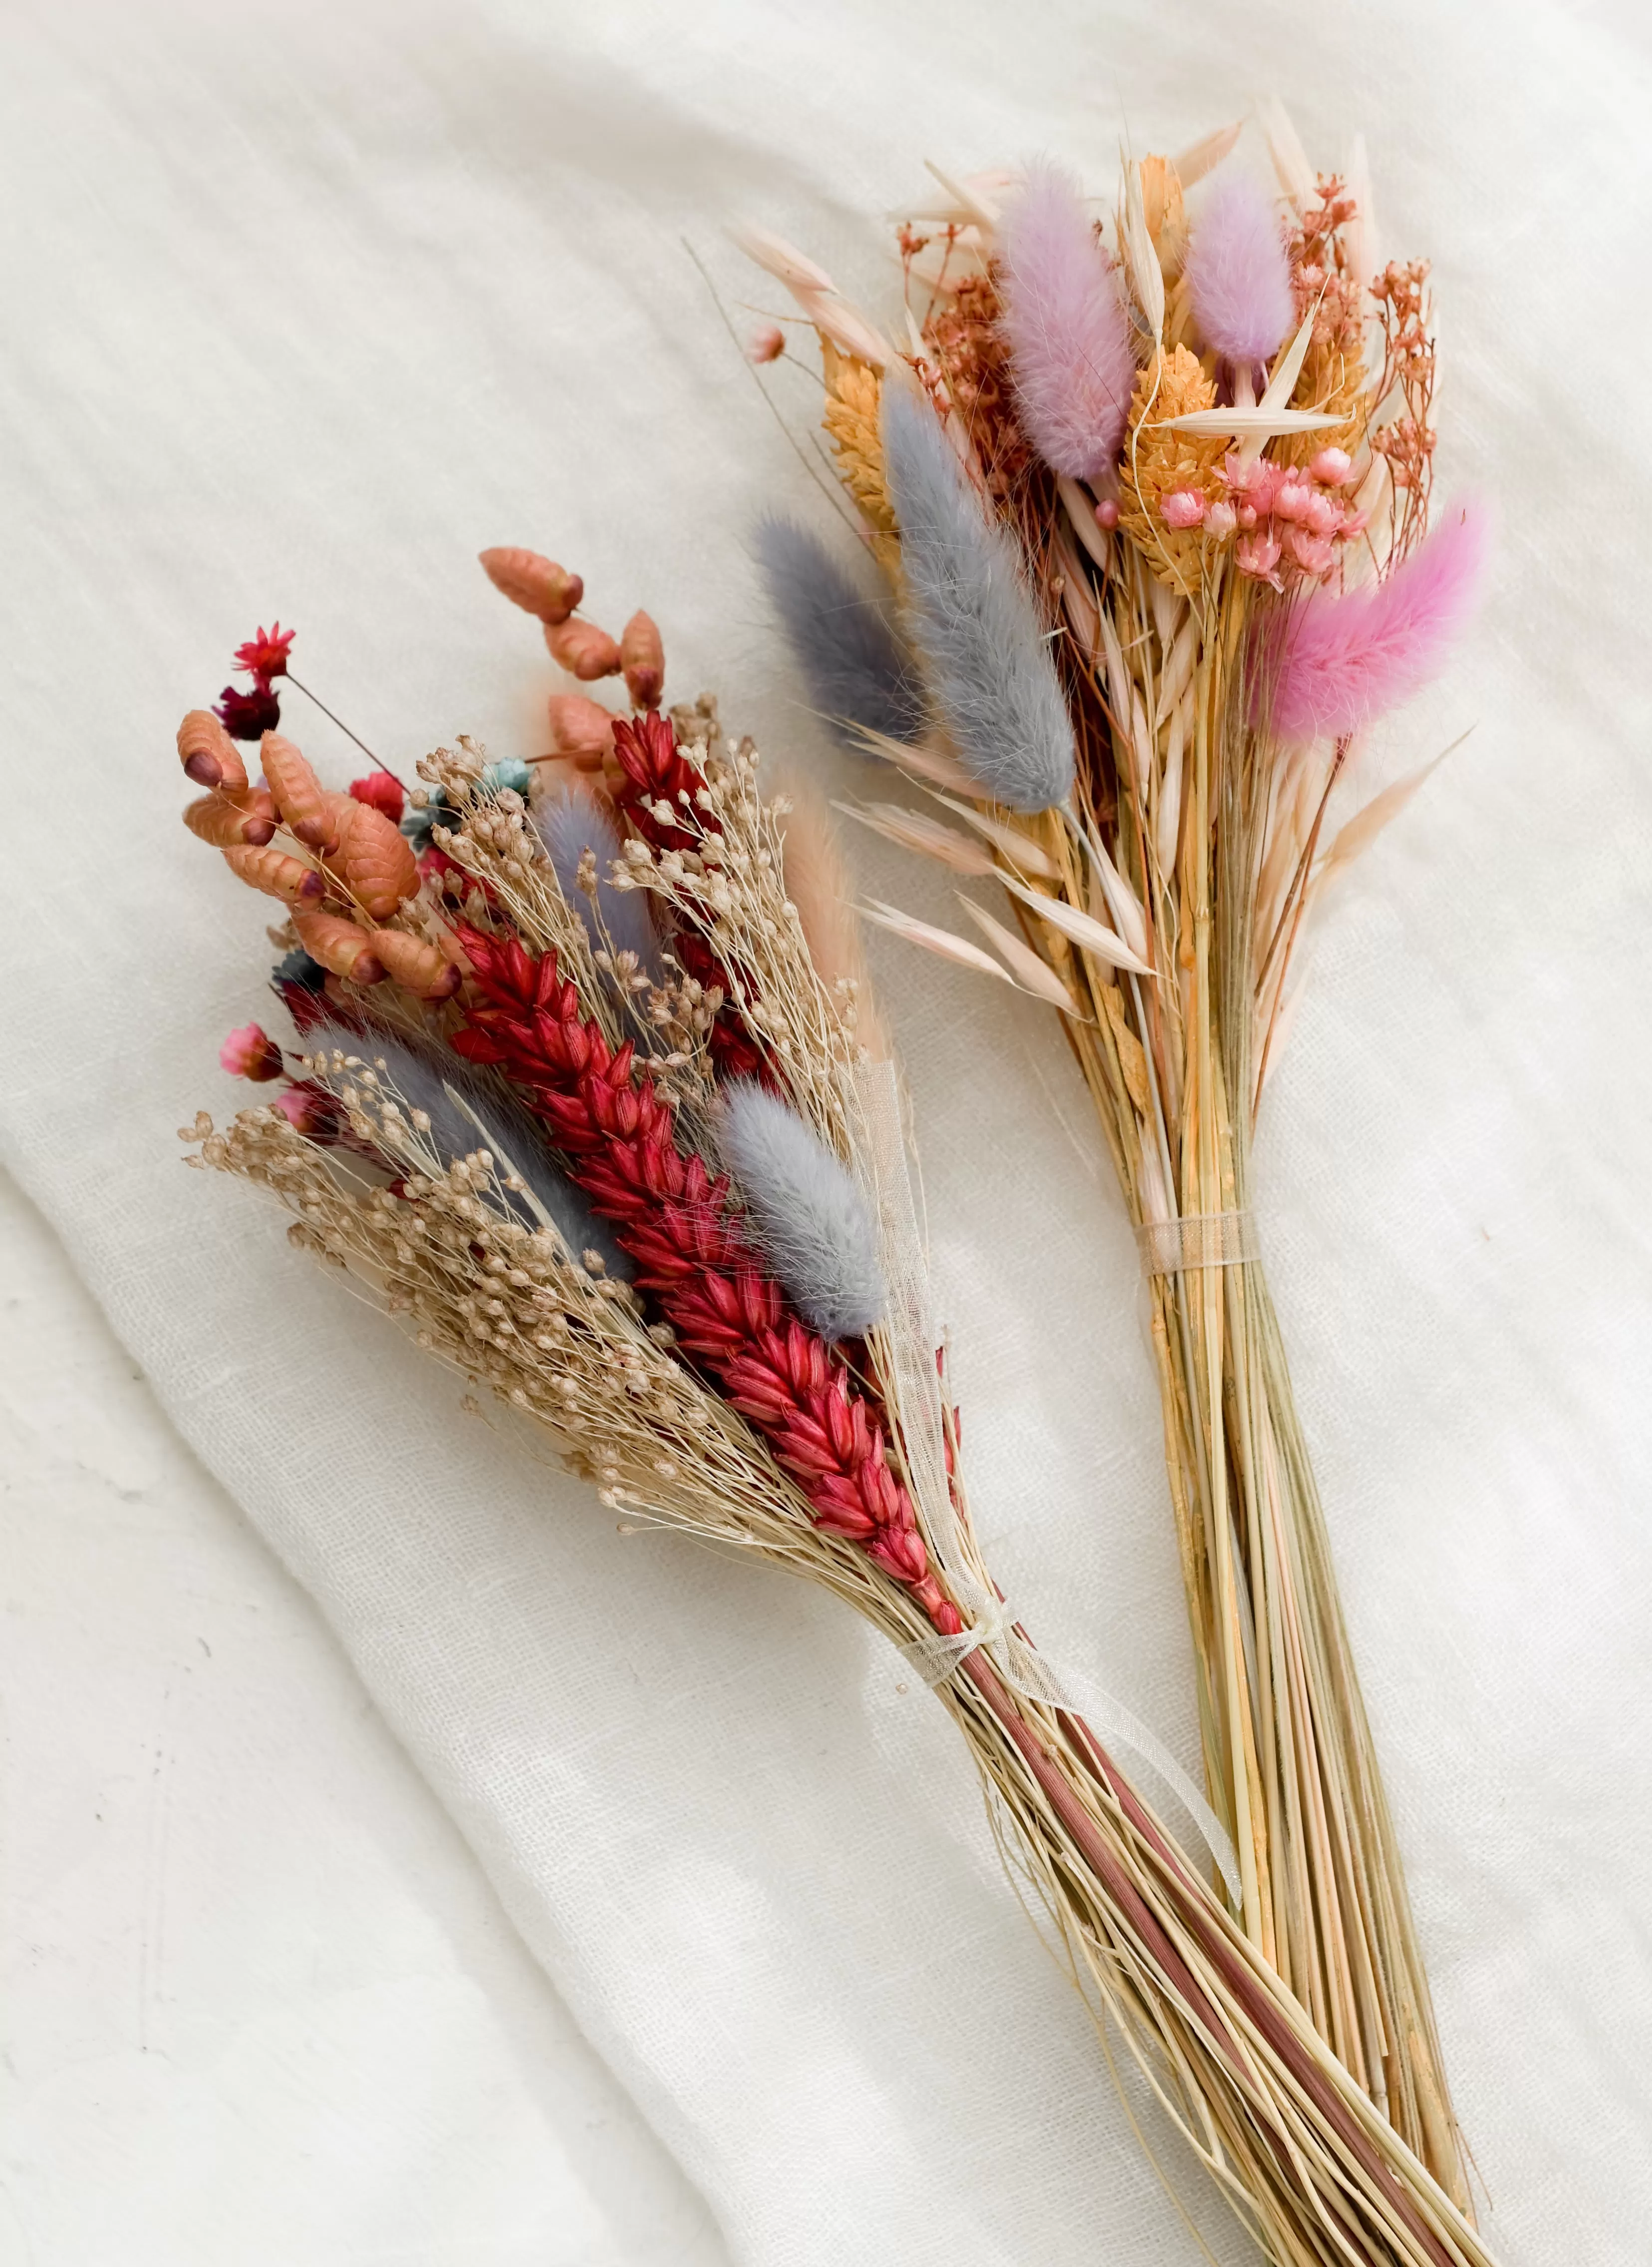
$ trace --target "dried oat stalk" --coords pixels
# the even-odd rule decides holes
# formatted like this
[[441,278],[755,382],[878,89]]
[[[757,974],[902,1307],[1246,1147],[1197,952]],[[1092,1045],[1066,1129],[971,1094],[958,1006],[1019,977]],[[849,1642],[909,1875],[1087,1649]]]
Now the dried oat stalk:
[[[1416,784],[1402,783],[1334,835],[1325,814],[1364,718],[1422,680],[1464,608],[1474,547],[1455,525],[1426,540],[1434,446],[1431,312],[1423,263],[1373,268],[1368,191],[1306,172],[1292,136],[1274,151],[1285,194],[1258,220],[1254,193],[1190,189],[1232,148],[1237,128],[1184,157],[1127,162],[1108,263],[1072,256],[1047,173],[1029,204],[1061,258],[1027,251],[1005,176],[960,185],[941,214],[901,230],[910,370],[975,484],[982,516],[1013,531],[1071,719],[1071,773],[1046,811],[1010,810],[990,750],[972,744],[931,670],[932,733],[912,745],[872,739],[925,803],[868,812],[878,831],[967,872],[976,851],[935,821],[937,795],[975,827],[1011,898],[1022,939],[970,906],[992,952],[881,908],[876,915],[921,943],[1056,1003],[1148,1257],[1166,1449],[1197,1667],[1208,1788],[1240,1853],[1239,1926],[1387,2123],[1387,2145],[1421,2158],[1453,2202],[1449,2247],[1467,2242],[1468,2187],[1400,1863],[1340,1605],[1327,1530],[1294,1407],[1280,1332],[1246,1219],[1255,1115],[1296,1003],[1311,913]],[[1125,278],[1137,379],[1115,464],[1092,478],[1024,463],[1014,358],[979,322],[1016,241],[1017,350],[1038,400]],[[917,650],[935,647],[916,585],[903,593]],[[1276,320],[1266,353],[1251,361],[1256,322]],[[954,750],[969,746],[976,774],[960,781]]]

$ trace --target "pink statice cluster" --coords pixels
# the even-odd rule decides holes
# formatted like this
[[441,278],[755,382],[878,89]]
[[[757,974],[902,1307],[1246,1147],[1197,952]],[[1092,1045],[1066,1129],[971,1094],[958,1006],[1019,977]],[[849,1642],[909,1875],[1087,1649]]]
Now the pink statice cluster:
[[1354,510],[1345,493],[1352,473],[1351,459],[1341,447],[1322,449],[1305,468],[1259,459],[1248,462],[1230,452],[1224,465],[1224,494],[1212,501],[1198,488],[1177,488],[1165,496],[1160,508],[1166,526],[1181,531],[1200,528],[1216,542],[1237,536],[1234,561],[1241,573],[1281,590],[1287,573],[1321,583],[1334,567],[1337,544],[1363,529],[1367,516]]

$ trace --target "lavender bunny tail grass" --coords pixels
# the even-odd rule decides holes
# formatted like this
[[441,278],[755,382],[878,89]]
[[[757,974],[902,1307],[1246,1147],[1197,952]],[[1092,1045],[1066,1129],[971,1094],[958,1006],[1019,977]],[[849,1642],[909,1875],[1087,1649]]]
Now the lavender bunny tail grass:
[[1033,812],[1064,803],[1072,789],[1074,746],[1066,704],[1035,611],[1020,574],[1013,538],[988,517],[930,404],[907,385],[885,385],[882,420],[886,473],[899,526],[912,636],[925,663],[930,689],[962,762],[994,800],[1018,811]]
[[1109,472],[1118,456],[1136,376],[1129,323],[1115,270],[1096,237],[1073,178],[1047,162],[1030,169],[1024,192],[1007,215],[1000,245],[1005,333],[1011,346],[1020,422],[1041,456],[1057,473],[1092,481]]
[[1185,268],[1194,313],[1205,342],[1228,362],[1247,370],[1271,358],[1293,322],[1294,308],[1286,248],[1276,208],[1257,186],[1238,174],[1211,189],[1192,231]]

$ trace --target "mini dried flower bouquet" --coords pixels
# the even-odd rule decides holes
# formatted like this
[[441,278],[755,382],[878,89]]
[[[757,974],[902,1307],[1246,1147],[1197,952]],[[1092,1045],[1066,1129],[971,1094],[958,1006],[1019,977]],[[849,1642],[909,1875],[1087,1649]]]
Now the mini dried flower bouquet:
[[[831,1589],[908,1654],[968,1741],[1009,1855],[1059,1930],[1077,1979],[1268,2256],[1284,2267],[1487,2267],[1490,2256],[1453,2194],[1456,2158],[1422,1988],[1266,1290],[1252,1267],[1154,1276],[1178,1512],[1203,1640],[1214,1787],[1239,1841],[1225,1890],[1181,1851],[1001,1598],[976,1545],[943,1340],[931,1315],[897,1082],[823,811],[764,793],[757,751],[725,730],[711,698],[667,709],[662,642],[643,613],[615,640],[583,614],[581,578],[530,551],[499,550],[482,563],[578,685],[623,679],[627,714],[571,689],[551,701],[552,756],[493,760],[464,738],[423,759],[413,790],[384,769],[333,789],[279,728],[292,633],[262,632],[237,655],[253,683],[179,728],[191,831],[280,908],[274,985],[297,1035],[285,1046],[251,1023],[224,1043],[224,1066],[270,1091],[222,1131],[197,1117],[189,1162],[254,1182],[285,1206],[293,1242],[347,1273],[455,1374],[538,1429],[609,1508],[751,1553]],[[1107,459],[1052,471],[1014,439],[987,206],[906,253],[932,270],[907,370],[805,261],[777,253],[827,339],[830,429],[923,664],[857,596],[820,627],[838,569],[788,531],[770,544],[777,590],[831,715],[853,716],[970,830],[899,816],[884,823],[1001,876],[1027,920],[1025,936],[981,916],[1014,978],[1060,1006],[1086,1067],[1137,1217],[1155,1231],[1243,1207],[1250,1117],[1314,859],[1322,757],[1282,753],[1280,715],[1302,685],[1337,679],[1307,608],[1257,606],[1275,575],[1293,597],[1277,523],[1347,551],[1374,519],[1348,492],[1372,407],[1346,369],[1334,415],[1279,407],[1339,361],[1309,317],[1279,366],[1202,378],[1175,175],[1133,167],[1125,219],[1136,312],[1118,295]],[[1049,179],[1027,191],[1036,246],[1021,273],[1111,275],[1083,212]],[[1429,570],[1420,503],[1390,511],[1377,600]],[[1304,224],[1284,289],[1300,295],[1309,246],[1339,275],[1346,217]],[[1248,385],[1259,417],[1310,456],[1258,454],[1230,422]],[[1275,1705],[1278,1676],[1306,1690],[1298,1720]],[[1049,397],[1087,382],[1093,339]],[[1041,613],[1060,606],[1072,634],[1052,649]],[[1393,470],[1427,483],[1421,443]],[[1357,1964],[1315,1971],[1334,1940]]]
[[1237,126],[1172,160],[1127,159],[1111,216],[1054,165],[954,182],[899,228],[904,326],[891,343],[805,254],[758,229],[741,241],[791,292],[820,341],[827,436],[886,587],[881,602],[813,535],[781,518],[762,533],[768,587],[817,708],[848,745],[882,757],[921,802],[854,806],[854,818],[959,875],[1001,883],[1010,920],[960,892],[978,935],[963,936],[878,905],[868,914],[917,944],[1052,1004],[1083,1070],[1143,1252],[1211,1801],[1239,1851],[1243,1932],[1308,2009],[1324,2038],[1466,2212],[1469,2192],[1397,1850],[1339,1602],[1331,1552],[1250,1214],[1253,1127],[1300,992],[1304,936],[1314,910],[1433,767],[1415,770],[1328,833],[1327,811],[1368,723],[1412,693],[1442,662],[1470,604],[1483,548],[1480,519],[1459,505],[1430,518],[1435,360],[1426,264],[1378,263],[1363,144],[1344,176],[1316,176],[1277,104],[1264,116],[1277,194],[1232,163]]

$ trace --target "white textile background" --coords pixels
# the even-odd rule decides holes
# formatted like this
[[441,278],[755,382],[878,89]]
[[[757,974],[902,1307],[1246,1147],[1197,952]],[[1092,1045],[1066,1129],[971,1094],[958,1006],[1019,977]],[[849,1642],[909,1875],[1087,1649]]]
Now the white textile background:
[[[674,692],[714,684],[727,715],[794,759],[828,765],[765,632],[745,539],[755,512],[826,508],[756,394],[682,240],[699,250],[726,297],[773,304],[719,231],[757,215],[807,246],[869,302],[888,293],[875,218],[921,182],[921,159],[959,171],[1048,149],[1109,188],[1120,132],[1172,149],[1276,90],[1334,164],[1356,126],[1371,147],[1385,244],[1433,253],[1442,304],[1446,487],[1495,500],[1502,531],[1494,589],[1451,679],[1371,758],[1368,784],[1477,724],[1324,923],[1313,988],[1265,1114],[1263,1229],[1489,2223],[1517,2266],[1630,2267],[1652,2226],[1652,785],[1644,666],[1651,495],[1634,406],[1651,358],[1644,33],[1597,9],[1465,6],[10,4],[3,17],[5,877],[13,945],[0,993],[0,1154],[60,1236],[184,1438],[314,1598],[398,1736],[461,1829],[528,1946],[746,2267],[1173,2263],[1198,2255],[1144,2163],[1086,2025],[998,1874],[971,1782],[940,1713],[831,1602],[672,1541],[620,1535],[579,1488],[457,1408],[458,1390],[289,1249],[251,1192],[179,1171],[172,1129],[245,1098],[215,1068],[221,1034],[260,1012],[260,909],[181,832],[178,715],[216,693],[230,647],[275,613],[298,627],[300,671],[404,774],[427,745],[469,730],[499,752],[534,752],[548,683],[530,627],[487,590],[479,547],[523,542],[583,572],[597,619],[647,605],[663,625]],[[989,1557],[1029,1625],[1084,1662],[1194,1762],[1189,1671],[1133,1254],[1059,1038],[1035,1016],[898,949],[874,951],[914,1086],[940,1298]],[[431,2138],[390,2117],[361,2129],[355,2162],[316,2161],[325,2237],[290,2255],[337,2262],[645,2256],[642,2242],[343,2234],[352,2182]],[[64,2152],[84,2145],[83,2096],[35,2109],[8,2166],[19,2259],[99,2267],[128,2251],[27,2232]],[[893,856],[856,848],[874,893],[941,913],[946,892]],[[291,697],[289,723],[342,781],[355,751]],[[489,2185],[495,2158],[443,2126],[447,2182]],[[415,2004],[395,2042],[412,2099],[431,2029]],[[47,1801],[49,1733],[13,1775],[14,1805]],[[1166,2152],[1223,2256],[1239,2255],[1174,2147]],[[91,2153],[91,2180],[117,2201],[135,2164]],[[211,2118],[171,2140],[214,2158]],[[782,371],[782,400],[801,429],[809,396]]]

